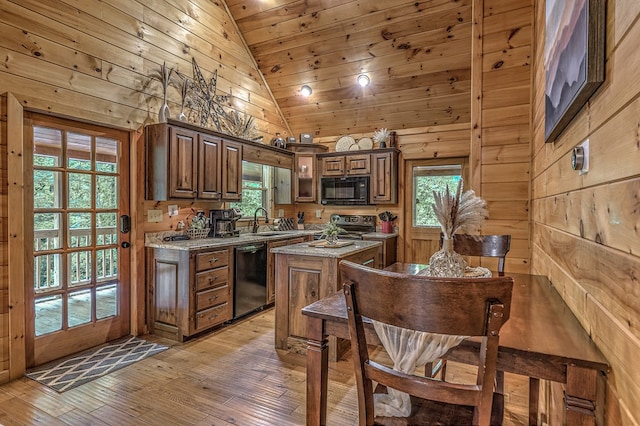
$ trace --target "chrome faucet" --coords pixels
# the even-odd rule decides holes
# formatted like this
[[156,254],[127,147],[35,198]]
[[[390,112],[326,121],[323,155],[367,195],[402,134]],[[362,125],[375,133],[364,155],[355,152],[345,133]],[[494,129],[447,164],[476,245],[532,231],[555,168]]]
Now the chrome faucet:
[[269,222],[268,214],[267,210],[262,207],[260,207],[255,210],[254,215],[254,220],[252,233],[257,233],[259,228],[257,215],[260,210],[264,211],[265,215],[265,224],[268,224]]

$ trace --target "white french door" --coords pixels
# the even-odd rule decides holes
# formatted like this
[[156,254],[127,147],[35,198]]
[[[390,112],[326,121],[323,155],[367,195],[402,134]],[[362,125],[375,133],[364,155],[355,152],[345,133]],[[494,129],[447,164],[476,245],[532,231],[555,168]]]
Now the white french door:
[[27,366],[35,366],[129,334],[129,250],[127,229],[120,229],[129,214],[128,149],[128,133],[121,131],[28,113],[25,117],[25,142],[33,169],[33,214],[25,225],[33,231],[33,286],[27,301],[29,314],[27,348]]

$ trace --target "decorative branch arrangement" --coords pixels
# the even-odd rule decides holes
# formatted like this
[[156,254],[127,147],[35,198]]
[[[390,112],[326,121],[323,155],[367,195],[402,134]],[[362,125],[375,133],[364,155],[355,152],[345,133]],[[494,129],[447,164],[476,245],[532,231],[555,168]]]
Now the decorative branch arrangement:
[[[166,63],[150,75],[150,81],[157,80],[161,82],[163,87],[163,103],[158,116],[159,122],[166,122],[170,115],[167,103],[167,91],[169,86],[174,86],[181,94],[181,111],[177,118],[178,120],[195,122],[204,127],[212,127],[221,132],[251,140],[258,140],[262,138],[259,134],[252,116],[234,111],[226,112],[225,107],[230,107],[229,96],[216,94],[217,86],[217,69],[209,80],[204,77],[194,57],[192,63],[194,80],[176,71],[177,79],[172,77],[174,72],[173,68],[167,68]],[[184,112],[186,106],[190,107],[191,111],[188,119]]]
[[453,236],[459,231],[463,230],[469,232],[476,232],[488,215],[485,200],[476,196],[472,189],[462,193],[463,181],[460,179],[455,195],[451,195],[448,184],[444,193],[433,191],[434,202],[432,206],[437,219],[440,224],[443,235],[442,249],[433,254],[429,261],[430,275],[440,277],[463,277],[467,264],[463,257],[454,251],[453,244]]

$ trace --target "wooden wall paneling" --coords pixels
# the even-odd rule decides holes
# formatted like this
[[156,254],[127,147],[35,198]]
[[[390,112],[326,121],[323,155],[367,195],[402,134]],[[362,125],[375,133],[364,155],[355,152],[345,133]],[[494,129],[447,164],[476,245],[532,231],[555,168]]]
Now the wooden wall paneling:
[[0,94],[0,208],[0,383],[4,383],[10,380],[9,325],[9,291],[8,268],[8,189],[7,163],[8,159],[7,152],[7,94]]
[[483,133],[482,130],[484,117],[483,114],[483,94],[484,74],[482,71],[482,58],[484,53],[482,43],[482,39],[485,33],[484,20],[484,0],[474,0],[472,3],[472,14],[471,61],[472,76],[471,99],[471,131],[469,159],[469,181],[466,188],[474,190],[477,196],[482,197],[482,161],[481,154]]
[[25,180],[23,158],[23,109],[19,101],[11,94],[6,94],[6,101],[7,119],[6,123],[7,153],[7,176],[8,190],[7,205],[12,207],[7,210],[7,227],[9,235],[8,248],[8,304],[11,308],[9,312],[9,376],[10,380],[16,379],[23,376],[26,368],[25,343],[25,274],[27,253],[25,249],[24,233],[25,229],[23,215],[26,198],[30,195],[25,187]]
[[514,105],[529,105],[529,101],[531,96],[530,91],[530,85],[526,85],[524,86],[512,86],[494,90],[483,92],[483,104],[486,109],[491,109]]
[[482,170],[482,182],[504,182],[529,181],[529,163],[508,163],[506,164],[495,164],[483,165]]
[[506,87],[521,86],[530,84],[530,78],[527,70],[523,70],[521,68],[529,68],[531,67],[522,67],[520,68],[516,68],[495,69],[485,74],[483,82],[483,91],[490,91],[502,89]]
[[144,334],[148,332],[146,320],[147,316],[146,307],[147,287],[145,266],[144,223],[145,165],[145,147],[144,132],[142,128],[137,131],[130,133],[129,150],[130,160],[129,164],[130,172],[130,215],[132,224],[130,241],[132,242],[131,250],[130,287],[130,305],[131,309],[130,322],[130,333],[135,336]]
[[531,51],[530,44],[518,47],[512,47],[508,49],[500,51],[486,51],[482,58],[482,71],[487,72],[496,69],[506,69],[516,67],[529,66],[531,59]]
[[530,155],[530,149],[528,145],[522,144],[517,144],[515,145],[500,145],[485,147],[482,148],[482,164],[520,163],[529,163]]
[[[541,246],[536,243],[534,247],[534,253],[545,261],[535,263],[536,273],[547,275],[565,298],[573,293],[582,294],[583,311],[576,311],[573,305],[572,310],[578,319],[583,323],[613,369],[607,375],[607,409],[605,413],[606,424],[629,424],[611,421],[620,416],[632,418],[636,413],[640,413],[640,400],[634,397],[630,398],[625,396],[640,394],[638,373],[637,369],[632,367],[635,363],[635,359],[640,348],[640,340],[637,336],[637,326],[634,334],[630,333],[629,320],[622,321],[599,302],[589,290],[581,288],[582,279],[573,277],[571,272],[564,269],[562,265],[558,264],[554,255],[545,251],[545,247]],[[594,282],[589,286],[599,286],[606,290],[609,280]],[[569,297],[568,304],[573,301]]]
[[521,47],[532,43],[532,39],[533,29],[529,24],[520,28],[504,30],[483,35],[483,50],[490,52],[498,51],[513,48]]
[[501,125],[482,129],[483,135],[482,143],[483,147],[494,145],[523,144],[528,145],[530,142],[529,127],[528,123],[521,123],[516,125],[504,126]]
[[640,231],[638,227],[638,197],[640,197],[640,177],[627,180],[534,200],[534,221],[550,227],[563,230],[584,239],[598,243],[640,257]]

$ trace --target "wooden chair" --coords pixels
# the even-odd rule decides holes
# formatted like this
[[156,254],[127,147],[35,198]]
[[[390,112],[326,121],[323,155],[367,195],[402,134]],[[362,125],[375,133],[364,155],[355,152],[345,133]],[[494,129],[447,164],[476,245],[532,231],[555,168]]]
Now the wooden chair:
[[[504,276],[505,258],[510,249],[511,235],[507,234],[503,235],[480,235],[456,234],[454,237],[454,251],[464,256],[498,257],[498,276]],[[427,365],[425,370],[428,375],[435,377],[441,371],[441,378],[444,379],[446,375],[446,361],[441,359],[435,365],[431,364]],[[496,391],[502,394],[504,389],[504,372],[498,370],[496,382]],[[443,236],[441,233],[440,238],[440,247],[442,247]]]
[[[499,276],[504,276],[505,258],[510,249],[511,235],[479,235],[457,234],[454,237],[454,251],[464,256],[498,257],[498,272]],[[440,240],[440,247],[442,247],[443,237],[441,233]]]
[[[343,260],[340,269],[347,306],[349,326],[357,387],[360,425],[386,424],[396,425],[461,424],[501,424],[503,404],[501,395],[493,393],[500,329],[509,317],[513,280],[509,277],[498,277],[486,279],[440,278],[403,274],[374,269]],[[413,330],[451,335],[481,336],[480,359],[476,384],[455,384],[423,376],[402,373],[370,360],[362,317]],[[412,415],[406,418],[388,417],[374,417],[373,381],[378,382],[377,393],[389,387],[412,395]]]

